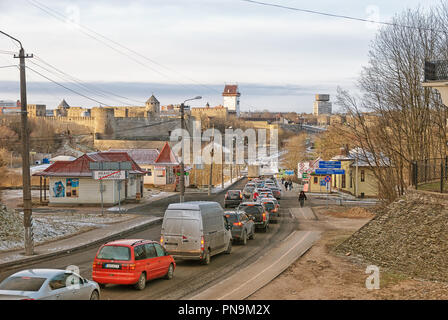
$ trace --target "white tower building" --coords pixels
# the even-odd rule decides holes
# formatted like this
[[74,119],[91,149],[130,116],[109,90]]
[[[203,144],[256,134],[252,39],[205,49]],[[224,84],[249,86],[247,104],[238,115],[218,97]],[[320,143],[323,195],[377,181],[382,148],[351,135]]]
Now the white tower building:
[[330,115],[332,114],[332,103],[328,100],[330,100],[330,95],[328,94],[316,94],[315,96],[315,100],[313,109],[313,113],[316,117],[317,116],[325,114]]
[[225,86],[224,90],[222,94],[224,102],[224,106],[228,109],[229,113],[235,113],[239,118],[240,112],[240,102],[239,100],[240,94],[238,91],[238,85],[225,85]]

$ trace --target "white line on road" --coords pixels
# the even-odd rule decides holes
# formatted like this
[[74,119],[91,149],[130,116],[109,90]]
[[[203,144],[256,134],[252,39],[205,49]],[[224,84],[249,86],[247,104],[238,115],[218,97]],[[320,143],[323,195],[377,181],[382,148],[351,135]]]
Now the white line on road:
[[[313,231],[308,231],[295,245],[286,252],[278,259],[268,267],[262,271],[264,272],[270,269],[275,265],[293,250],[305,240],[312,232]],[[216,299],[218,300],[222,300],[236,291],[243,287],[248,283],[259,277],[263,273],[260,273],[247,280],[239,286],[230,292],[219,298]]]

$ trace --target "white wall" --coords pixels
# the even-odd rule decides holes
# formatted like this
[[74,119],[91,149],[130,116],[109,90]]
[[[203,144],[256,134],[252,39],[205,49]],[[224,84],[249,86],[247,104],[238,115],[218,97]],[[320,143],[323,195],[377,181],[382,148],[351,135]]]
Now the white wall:
[[[100,182],[91,178],[79,178],[79,192],[78,197],[67,197],[67,177],[50,177],[49,182],[50,180],[49,192],[50,196],[49,199],[50,203],[69,204],[97,204],[101,203]],[[118,201],[118,186],[114,180],[103,180],[103,185],[105,189],[103,193],[103,202],[106,204],[112,204]],[[64,197],[55,197],[54,187],[57,182],[61,182],[64,189]],[[124,199],[124,184],[123,187],[123,194],[122,198]]]

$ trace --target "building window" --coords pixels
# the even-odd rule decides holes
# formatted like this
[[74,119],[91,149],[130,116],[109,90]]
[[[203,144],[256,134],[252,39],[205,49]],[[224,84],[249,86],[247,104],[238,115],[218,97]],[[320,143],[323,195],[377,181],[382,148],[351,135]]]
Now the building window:
[[346,188],[346,177],[344,173],[341,177],[342,177],[341,187],[344,188]]
[[363,170],[361,170],[361,180],[359,181],[364,182],[365,180],[365,171]]
[[350,178],[349,176],[350,182],[350,188],[354,187],[353,186],[353,183],[352,172],[350,172]]
[[314,177],[314,184],[317,184],[318,182],[318,177]]
[[149,167],[148,169],[145,170],[147,170],[147,174],[145,175],[149,176],[152,176],[152,171]]

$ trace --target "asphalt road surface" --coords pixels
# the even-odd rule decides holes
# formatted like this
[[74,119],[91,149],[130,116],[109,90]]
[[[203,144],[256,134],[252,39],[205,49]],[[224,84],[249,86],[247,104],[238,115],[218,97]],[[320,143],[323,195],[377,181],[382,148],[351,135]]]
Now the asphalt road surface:
[[[275,243],[284,239],[294,231],[299,229],[297,221],[292,218],[289,209],[299,205],[296,197],[282,199],[280,213],[281,217],[277,223],[270,225],[270,230],[266,233],[257,233],[254,240],[249,240],[246,246],[234,244],[231,255],[222,254],[212,257],[210,265],[206,266],[194,261],[177,261],[177,266],[172,280],[159,279],[148,282],[145,290],[137,291],[131,286],[108,285],[101,293],[101,299],[130,299],[134,300],[143,299],[184,299],[192,296],[204,289],[222,280],[248,264],[254,262],[261,255],[268,251]],[[92,263],[99,246],[91,246],[93,247],[60,256],[47,261],[43,261],[0,272],[0,281],[11,274],[24,269],[35,268],[53,268],[64,269],[71,264],[79,267],[82,276],[91,279]],[[155,216],[163,216],[165,210],[169,203],[178,201],[178,196],[159,200],[128,212],[135,214],[145,214]],[[145,230],[128,234],[125,238],[139,238],[150,239],[158,241],[160,237],[161,224],[151,226]],[[189,194],[185,195],[185,201],[202,200],[218,201],[223,205],[224,192],[209,196],[205,194]],[[247,180],[243,179],[231,188],[233,189],[242,189]]]

